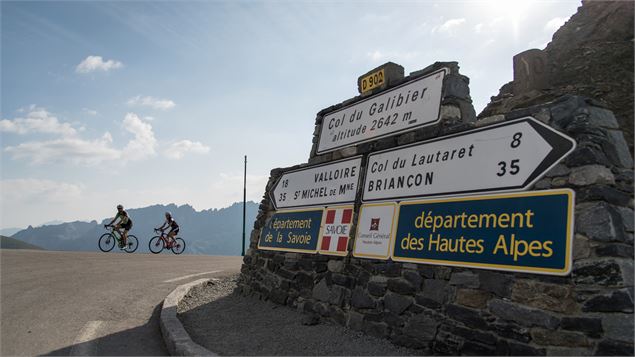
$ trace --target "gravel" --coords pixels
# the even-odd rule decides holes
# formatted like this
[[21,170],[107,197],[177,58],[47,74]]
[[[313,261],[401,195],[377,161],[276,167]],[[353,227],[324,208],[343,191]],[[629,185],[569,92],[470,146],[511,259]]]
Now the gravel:
[[178,317],[187,331],[195,342],[220,355],[418,355],[423,352],[396,346],[387,340],[375,338],[343,327],[328,321],[310,321],[316,325],[306,325],[308,316],[298,312],[294,309],[234,293],[238,276],[233,276],[224,279],[211,281],[207,284],[193,289],[188,293],[178,306]]

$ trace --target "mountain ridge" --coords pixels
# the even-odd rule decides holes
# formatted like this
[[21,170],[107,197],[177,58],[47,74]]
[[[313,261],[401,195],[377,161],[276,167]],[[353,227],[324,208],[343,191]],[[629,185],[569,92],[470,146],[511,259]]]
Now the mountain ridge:
[[[133,222],[133,226],[130,233],[138,238],[139,242],[138,252],[148,252],[148,240],[155,235],[153,228],[159,227],[165,220],[164,213],[169,210],[181,228],[179,234],[186,242],[186,254],[240,255],[241,251],[242,225],[242,202],[237,202],[227,207],[216,209],[216,208],[197,211],[189,204],[178,206],[173,203],[166,205],[158,204],[140,208],[126,209]],[[100,223],[94,220],[90,222],[74,221],[55,225],[31,226],[14,234],[11,238],[49,250],[92,251],[98,251],[97,241],[101,235],[108,231],[102,226],[110,221],[112,217],[102,219]],[[258,204],[249,200],[246,204],[246,232],[254,222],[258,211]]]
[[20,241],[20,240],[9,237],[0,234],[0,249],[23,249],[40,250],[44,250],[41,247]]

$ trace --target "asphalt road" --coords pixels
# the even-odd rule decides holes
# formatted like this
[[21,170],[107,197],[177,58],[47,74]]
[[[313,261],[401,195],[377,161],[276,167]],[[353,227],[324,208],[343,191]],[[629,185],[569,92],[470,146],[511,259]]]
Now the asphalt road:
[[158,317],[162,301],[176,286],[205,277],[221,277],[239,272],[242,257],[203,256],[187,255],[175,256],[170,252],[157,255],[145,254],[37,251],[33,250],[0,250],[0,355],[168,355],[160,331]]

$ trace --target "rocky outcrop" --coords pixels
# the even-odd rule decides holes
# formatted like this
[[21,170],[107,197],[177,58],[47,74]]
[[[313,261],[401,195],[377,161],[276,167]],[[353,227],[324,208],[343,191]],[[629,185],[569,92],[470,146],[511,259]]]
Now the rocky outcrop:
[[502,86],[498,95],[492,97],[491,101],[478,117],[482,118],[549,101],[567,94],[582,95],[596,99],[615,114],[621,128],[624,132],[630,151],[633,152],[633,70],[634,66],[633,27],[634,2],[630,1],[583,1],[577,12],[553,35],[553,39],[544,50],[531,49],[514,57],[514,81]]

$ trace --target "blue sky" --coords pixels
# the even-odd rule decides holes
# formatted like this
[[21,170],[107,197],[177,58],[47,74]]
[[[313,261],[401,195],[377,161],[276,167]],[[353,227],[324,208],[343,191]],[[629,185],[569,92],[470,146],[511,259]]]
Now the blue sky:
[[102,1],[70,2],[1,2],[1,113],[0,123],[1,197],[0,228],[36,225],[55,220],[91,220],[112,216],[118,203],[131,208],[170,203],[189,204],[198,210],[224,207],[242,199],[243,155],[248,155],[248,199],[260,202],[270,169],[307,162],[317,111],[357,95],[356,77],[389,60],[403,65],[407,74],[439,61],[458,61],[462,72],[470,78],[471,92],[477,114],[502,85],[512,79],[512,56],[529,48],[544,48],[557,28],[575,13],[580,1],[494,1],[320,2],[253,1],[137,2]]

